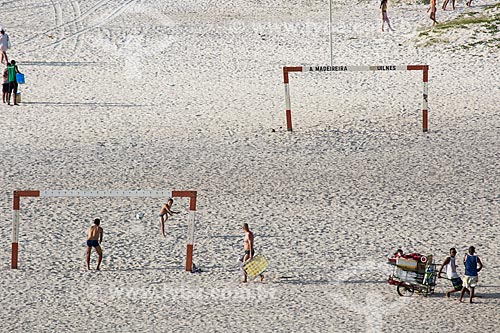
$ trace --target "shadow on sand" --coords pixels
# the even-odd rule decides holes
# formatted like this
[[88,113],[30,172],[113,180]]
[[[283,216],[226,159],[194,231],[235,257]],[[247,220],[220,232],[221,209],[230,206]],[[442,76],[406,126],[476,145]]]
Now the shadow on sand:
[[79,62],[77,61],[73,62],[69,62],[43,61],[23,61],[18,64],[21,66],[60,66],[58,67],[67,66],[86,66],[103,65],[103,63],[97,62]]
[[39,102],[22,102],[22,104],[29,105],[43,105],[56,106],[69,107],[67,106],[74,107],[84,106],[103,107],[144,107],[148,105],[138,104],[119,103],[93,102],[49,102],[41,101]]
[[[177,265],[173,266],[169,266],[152,268],[142,267],[120,268],[104,268],[99,272],[165,272],[180,271],[184,271],[185,267]],[[91,266],[91,271],[95,271],[92,268]]]
[[324,279],[314,280],[298,279],[295,277],[281,276],[279,283],[287,284],[300,285],[328,285],[351,284],[386,284],[386,281],[374,280],[346,280],[348,281],[340,280],[328,280]]

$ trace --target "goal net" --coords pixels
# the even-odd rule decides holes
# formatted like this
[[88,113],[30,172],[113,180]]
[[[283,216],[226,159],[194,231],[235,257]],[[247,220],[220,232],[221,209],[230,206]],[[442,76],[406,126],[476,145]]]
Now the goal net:
[[20,222],[20,215],[21,197],[72,197],[77,198],[92,197],[131,198],[164,198],[169,197],[176,198],[180,198],[184,197],[189,199],[189,212],[187,234],[185,269],[187,271],[191,271],[193,267],[193,252],[194,238],[195,216],[197,191],[185,191],[147,190],[31,190],[27,191],[13,191],[13,211],[12,234],[11,269],[18,269],[18,249]]
[[296,72],[349,72],[372,71],[422,71],[423,92],[422,95],[422,127],[424,132],[428,132],[428,65],[407,65],[401,66],[392,65],[388,66],[287,66],[283,67],[284,82],[285,90],[286,118],[287,130],[292,132],[292,121],[291,106],[289,82],[289,73]]

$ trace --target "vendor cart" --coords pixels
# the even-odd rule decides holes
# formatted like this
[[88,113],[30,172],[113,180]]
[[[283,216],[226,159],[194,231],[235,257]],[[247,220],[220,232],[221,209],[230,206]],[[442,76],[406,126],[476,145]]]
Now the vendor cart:
[[437,272],[436,268],[436,264],[434,264],[432,255],[422,255],[415,253],[404,255],[404,256],[393,258],[388,258],[388,262],[392,267],[392,272],[387,281],[389,284],[397,286],[397,291],[400,296],[410,296],[414,293],[421,294],[426,297],[430,294],[433,294],[435,289]]

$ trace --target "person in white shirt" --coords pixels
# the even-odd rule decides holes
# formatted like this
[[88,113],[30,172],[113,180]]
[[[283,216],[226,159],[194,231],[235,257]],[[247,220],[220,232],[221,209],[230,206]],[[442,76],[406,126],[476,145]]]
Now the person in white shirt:
[[[445,259],[439,271],[438,276],[440,279],[443,269],[446,268],[447,279],[450,280],[454,288],[449,290],[446,292],[446,297],[450,297],[451,293],[457,292],[462,290],[463,285],[463,281],[459,276],[456,270],[456,264],[455,259],[457,252],[455,248],[450,248],[450,256]],[[469,293],[468,289],[466,293]]]
[[0,28],[0,43],[1,61],[3,64],[5,58],[6,65],[8,63],[7,50],[9,47],[9,36],[8,36],[3,28]]

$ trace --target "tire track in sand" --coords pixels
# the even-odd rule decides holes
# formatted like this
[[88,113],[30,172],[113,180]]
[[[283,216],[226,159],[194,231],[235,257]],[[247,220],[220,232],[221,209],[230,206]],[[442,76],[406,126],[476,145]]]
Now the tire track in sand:
[[86,27],[76,32],[71,34],[51,43],[45,45],[41,47],[20,53],[19,55],[25,55],[30,53],[34,51],[45,49],[51,47],[56,47],[60,45],[64,42],[71,39],[79,36],[85,33],[90,30],[101,27],[101,26],[117,17],[130,6],[130,5],[139,0],[125,0],[121,5],[110,12],[107,17],[101,20],[97,23]]
[[[96,12],[97,10],[111,2],[111,0],[101,0],[92,6],[83,13],[74,19],[66,22],[59,21],[56,15],[56,26],[36,34],[29,38],[19,42],[15,45],[22,45],[49,33],[73,24],[77,21],[80,23],[85,19]],[[53,0],[50,0],[55,11],[56,7]],[[78,12],[80,12],[79,5],[78,6]],[[64,36],[60,37],[64,39]]]
[[[70,0],[70,3],[72,7],[74,17],[73,22],[74,20],[75,29],[76,31],[80,31],[83,27],[81,20],[78,19],[82,17],[82,16],[79,4],[79,2],[77,1]],[[83,43],[83,42],[79,35],[76,39],[74,49],[74,53],[78,53]]]
[[[55,31],[59,30],[59,33],[60,37],[58,38],[64,38],[64,26],[60,23],[63,22],[62,13],[62,8],[61,8],[59,0],[56,3],[54,0],[50,0],[52,6],[54,11],[55,19],[55,27],[51,29],[51,31]],[[18,45],[24,44],[23,43],[23,42],[19,42]]]

